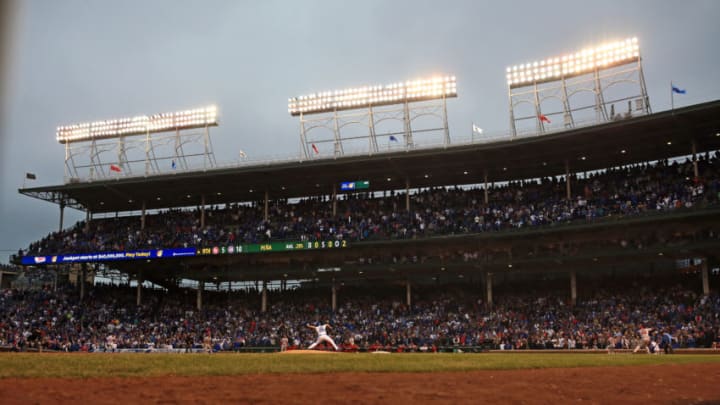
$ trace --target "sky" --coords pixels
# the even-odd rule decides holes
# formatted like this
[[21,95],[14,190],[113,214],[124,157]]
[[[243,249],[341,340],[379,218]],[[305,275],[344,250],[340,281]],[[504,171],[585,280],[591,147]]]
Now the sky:
[[[29,187],[64,183],[64,149],[54,138],[58,125],[188,109],[213,104],[219,107],[221,124],[212,133],[217,162],[233,162],[241,149],[249,156],[271,159],[299,154],[299,120],[287,114],[287,98],[313,92],[390,83],[440,74],[457,76],[458,98],[447,101],[451,135],[467,133],[474,122],[489,132],[508,131],[509,119],[505,67],[571,52],[612,40],[638,37],[651,106],[654,112],[670,109],[669,81],[687,90],[687,94],[675,97],[675,107],[720,99],[720,2],[715,0],[581,1],[429,1],[419,0],[307,1],[127,1],[33,0],[1,3],[0,99],[0,264],[8,261],[8,255],[58,229],[59,206],[18,194],[26,172],[36,173],[37,181],[24,183]],[[85,217],[83,212],[65,209],[65,227]]]

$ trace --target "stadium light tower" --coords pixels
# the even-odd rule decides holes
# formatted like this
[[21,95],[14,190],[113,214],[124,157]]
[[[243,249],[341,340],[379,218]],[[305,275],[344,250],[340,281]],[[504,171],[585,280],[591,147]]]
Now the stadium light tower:
[[[65,176],[73,181],[79,180],[81,172],[86,169],[89,171],[88,179],[102,178],[111,172],[131,174],[133,164],[144,164],[144,175],[162,172],[160,162],[168,161],[171,168],[189,169],[188,159],[195,157],[203,157],[203,168],[212,167],[216,164],[209,135],[209,127],[218,125],[216,105],[191,110],[107,120],[61,126],[57,128],[56,137],[58,142],[65,145]],[[128,159],[128,152],[134,149],[144,151],[144,155]],[[186,153],[184,147],[200,146],[202,150],[196,153]],[[165,154],[159,147],[172,144],[173,151]],[[105,163],[102,158],[108,151],[117,153]],[[201,128],[202,132],[187,132]],[[84,161],[80,163],[75,162],[85,157]]]
[[[552,116],[561,116],[563,128],[572,128],[583,124],[577,118],[578,113],[584,110],[594,110],[595,116],[592,123],[600,123],[634,115],[650,114],[651,110],[643,73],[638,38],[630,38],[623,40],[611,42],[565,55],[507,67],[506,76],[509,93],[509,101],[512,135],[518,136],[518,124],[528,120],[535,123],[535,131],[539,134],[546,131],[546,124],[551,123]],[[523,102],[532,105],[534,110],[531,114],[518,116],[515,111]],[[628,101],[628,109],[625,115],[615,113],[615,103]],[[561,103],[560,109],[542,108],[551,99],[555,99]],[[592,94],[592,99],[573,103],[574,99],[582,98],[582,92]],[[612,88],[612,94],[608,94],[610,88],[623,84],[630,84],[631,91],[625,86],[619,91]]]
[[[344,155],[343,141],[367,140],[370,154],[378,152],[378,135],[376,131],[376,125],[381,122],[391,120],[402,121],[403,127],[401,131],[384,133],[380,135],[393,142],[399,142],[398,137],[403,137],[405,148],[413,148],[413,120],[421,116],[434,116],[442,119],[443,127],[416,129],[415,132],[444,131],[443,143],[447,146],[450,142],[447,116],[446,99],[457,97],[456,76],[437,76],[429,78],[383,85],[369,86],[317,93],[288,99],[288,112],[293,116],[299,116],[301,125],[301,148],[306,159],[320,153],[317,144],[330,143],[334,144],[334,157]],[[346,126],[352,124],[367,125],[368,135],[343,137],[341,131]],[[332,139],[320,138],[313,140],[308,139],[308,133],[314,128],[323,128],[331,130],[333,134]]]

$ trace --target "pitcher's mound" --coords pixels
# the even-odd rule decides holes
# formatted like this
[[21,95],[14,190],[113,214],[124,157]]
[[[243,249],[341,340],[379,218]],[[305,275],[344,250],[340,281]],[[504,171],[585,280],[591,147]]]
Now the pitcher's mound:
[[328,354],[337,353],[332,351],[318,350],[310,350],[302,349],[300,350],[290,350],[283,352],[279,352],[282,354]]

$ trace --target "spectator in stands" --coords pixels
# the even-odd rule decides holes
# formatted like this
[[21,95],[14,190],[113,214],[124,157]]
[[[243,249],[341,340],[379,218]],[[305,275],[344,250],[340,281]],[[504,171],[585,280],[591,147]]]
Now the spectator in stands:
[[337,214],[333,216],[332,203],[326,198],[308,198],[295,202],[276,200],[270,204],[268,221],[264,219],[264,204],[256,202],[206,209],[205,227],[200,226],[199,211],[169,210],[146,218],[144,229],[140,229],[141,221],[137,216],[95,219],[88,223],[80,222],[68,230],[52,233],[18,254],[48,254],[130,250],[146,248],[205,247],[287,240],[299,241],[412,239],[437,235],[489,232],[580,221],[593,221],[610,217],[636,215],[657,211],[668,211],[718,203],[720,190],[720,166],[716,155],[701,158],[697,165],[701,176],[694,178],[692,162],[658,162],[653,165],[639,164],[619,169],[614,168],[573,179],[575,195],[568,199],[561,183],[554,178],[510,183],[489,189],[489,203],[484,203],[484,190],[480,188],[439,187],[419,190],[411,196],[411,211],[404,211],[402,195],[392,192],[381,197],[369,193],[349,194],[337,202]]

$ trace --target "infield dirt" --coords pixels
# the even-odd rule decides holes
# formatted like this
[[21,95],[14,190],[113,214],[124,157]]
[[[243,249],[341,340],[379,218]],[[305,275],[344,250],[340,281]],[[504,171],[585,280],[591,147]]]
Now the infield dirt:
[[165,404],[184,403],[279,403],[288,404],[329,403],[412,404],[433,403],[572,403],[713,404],[720,404],[720,364],[672,364],[666,365],[614,367],[574,368],[429,373],[336,373],[298,374],[257,374],[234,376],[123,378],[12,378],[0,379],[0,401],[4,404],[54,403],[161,403]]

